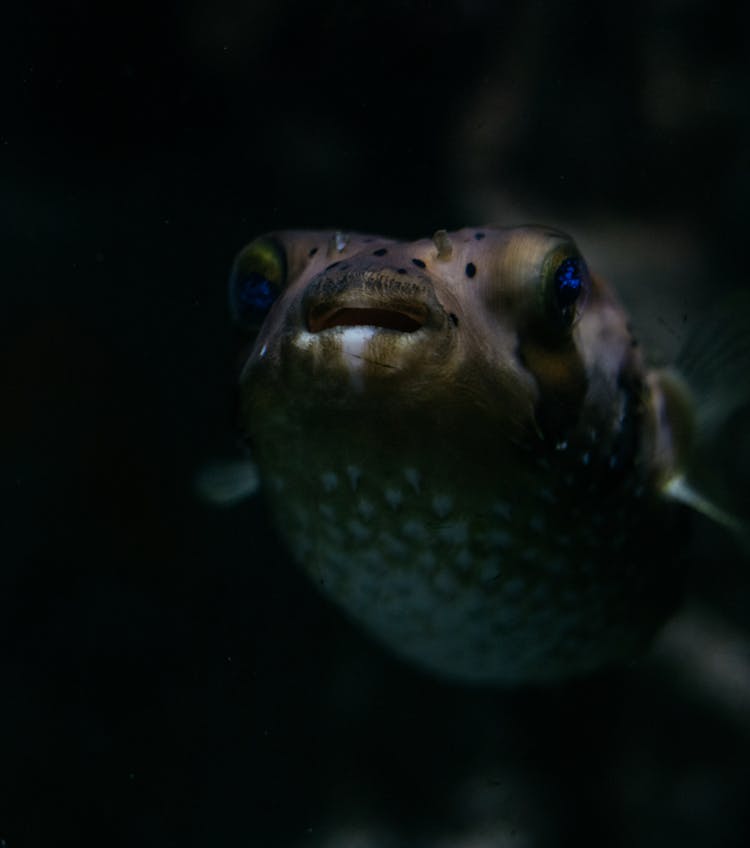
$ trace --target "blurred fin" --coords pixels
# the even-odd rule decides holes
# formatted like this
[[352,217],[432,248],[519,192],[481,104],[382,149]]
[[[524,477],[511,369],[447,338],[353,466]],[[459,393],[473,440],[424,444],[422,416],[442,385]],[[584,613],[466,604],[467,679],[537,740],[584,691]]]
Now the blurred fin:
[[194,483],[196,493],[204,501],[214,506],[230,506],[253,495],[258,491],[260,484],[260,478],[257,465],[249,459],[209,463],[197,473]]
[[750,478],[750,348],[750,292],[742,291],[730,295],[697,321],[685,340],[674,366],[689,390],[694,423],[682,465],[664,487],[665,493],[732,531],[746,552],[750,550],[750,495],[747,482]]
[[682,474],[674,477],[665,485],[663,490],[666,495],[694,509],[724,527],[735,533],[742,541],[748,537],[748,527],[742,519],[729,513],[713,503],[692,487]]
[[736,410],[750,403],[750,292],[738,291],[724,299],[718,306],[695,322],[678,355],[675,366],[689,385],[696,404],[697,439],[706,438],[717,431]]
[[717,617],[706,610],[693,605],[686,608],[665,625],[654,646],[652,657],[659,663],[664,663],[678,674],[675,679],[685,685],[691,699],[698,697],[724,720],[729,719],[750,736],[750,642],[745,628],[733,626],[726,618]]

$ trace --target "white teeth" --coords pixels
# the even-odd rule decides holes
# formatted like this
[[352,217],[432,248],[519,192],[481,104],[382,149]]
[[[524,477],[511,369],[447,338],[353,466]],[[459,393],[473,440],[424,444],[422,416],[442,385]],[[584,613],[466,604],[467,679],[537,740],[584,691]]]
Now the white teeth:
[[355,326],[345,328],[341,333],[341,351],[348,368],[353,389],[361,391],[363,387],[362,369],[364,361],[364,353],[376,331],[375,327],[367,326]]
[[363,352],[377,330],[373,326],[357,326],[347,327],[342,330],[340,337],[343,355],[353,358],[356,362],[356,366],[361,366],[361,360]]
[[[296,349],[311,357],[316,368],[338,371],[349,377],[351,388],[358,393],[365,389],[365,379],[375,373],[379,376],[398,372],[403,361],[401,357],[406,356],[425,340],[426,335],[423,329],[407,333],[399,333],[373,325],[343,325],[329,328],[313,333],[303,329],[295,334],[292,343]],[[385,333],[386,341],[382,338]]]
[[298,333],[294,338],[293,342],[296,347],[301,350],[310,350],[315,344],[319,343],[317,335],[304,330]]

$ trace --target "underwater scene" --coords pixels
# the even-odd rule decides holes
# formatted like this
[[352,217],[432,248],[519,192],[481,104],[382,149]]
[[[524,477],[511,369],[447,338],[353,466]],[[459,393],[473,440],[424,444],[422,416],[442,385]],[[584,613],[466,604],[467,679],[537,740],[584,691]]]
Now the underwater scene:
[[553,848],[557,846],[743,846],[750,844],[750,305],[745,227],[750,190],[750,12],[745,5],[661,0],[627,5],[474,0],[292,3],[280,0],[103,4],[13,6],[5,13],[0,138],[4,267],[0,316],[2,550],[0,563],[0,847],[73,846],[348,848]]

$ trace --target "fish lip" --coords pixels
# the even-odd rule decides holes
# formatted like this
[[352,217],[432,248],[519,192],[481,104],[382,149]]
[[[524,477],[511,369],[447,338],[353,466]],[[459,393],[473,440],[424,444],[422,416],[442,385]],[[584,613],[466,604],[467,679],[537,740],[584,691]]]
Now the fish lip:
[[385,306],[376,304],[354,305],[345,303],[335,305],[319,304],[309,309],[306,316],[307,330],[313,334],[338,327],[360,327],[364,326],[404,333],[412,333],[418,331],[428,322],[428,310],[421,304],[411,304],[394,307],[390,305]]
[[346,327],[372,327],[377,331],[410,334],[418,333],[424,328],[435,328],[445,325],[445,313],[438,301],[430,284],[419,280],[404,281],[394,274],[366,271],[338,277],[321,276],[310,283],[301,304],[303,322],[308,332],[318,334]]

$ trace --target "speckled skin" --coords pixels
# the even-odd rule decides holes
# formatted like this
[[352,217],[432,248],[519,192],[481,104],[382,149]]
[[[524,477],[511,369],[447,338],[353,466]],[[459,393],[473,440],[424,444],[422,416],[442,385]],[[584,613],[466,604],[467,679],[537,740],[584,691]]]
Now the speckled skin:
[[[484,227],[405,244],[370,236],[287,231],[269,236],[287,267],[282,292],[256,336],[241,375],[242,419],[281,533],[304,569],[328,596],[399,654],[447,678],[505,684],[551,680],[586,673],[606,663],[630,657],[645,644],[677,599],[681,576],[670,529],[675,509],[660,492],[679,462],[670,419],[674,412],[657,376],[646,374],[619,303],[600,279],[590,276],[568,327],[555,322],[544,294],[550,258],[577,252],[570,238],[551,229]],[[415,319],[407,329],[367,325],[367,313],[350,310],[390,310]]]

